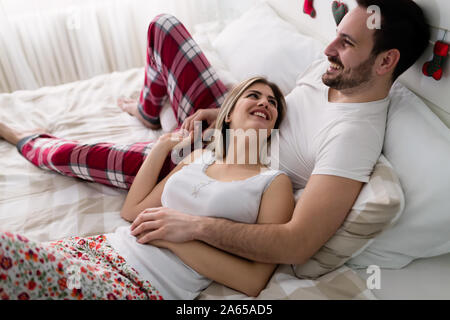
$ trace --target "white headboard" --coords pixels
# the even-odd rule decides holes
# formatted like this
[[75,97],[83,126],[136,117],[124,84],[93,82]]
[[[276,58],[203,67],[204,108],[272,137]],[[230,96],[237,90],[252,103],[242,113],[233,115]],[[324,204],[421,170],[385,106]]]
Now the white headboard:
[[[425,62],[431,60],[433,56],[433,44],[431,42],[430,46],[417,63],[401,76],[399,80],[418,95],[422,97],[427,104],[443,121],[450,129],[450,67],[449,56],[444,66],[444,73],[441,80],[437,81],[430,77],[427,77],[422,74],[422,67]],[[266,0],[277,12],[282,18],[295,25],[302,32],[322,41],[325,44],[334,38],[336,30],[336,26],[331,9],[332,0],[326,0],[314,1],[314,7],[316,10],[316,17],[312,18],[303,12],[303,1],[297,0]],[[446,30],[450,30],[450,0],[415,0],[424,10],[431,28],[431,41],[442,40]],[[351,10],[357,5],[355,0],[342,0]],[[450,43],[450,31],[446,35],[445,42]]]

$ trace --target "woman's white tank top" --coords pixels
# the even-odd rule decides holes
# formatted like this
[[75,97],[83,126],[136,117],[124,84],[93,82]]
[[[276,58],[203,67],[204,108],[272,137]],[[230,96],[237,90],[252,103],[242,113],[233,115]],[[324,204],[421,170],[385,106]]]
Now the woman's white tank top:
[[[217,180],[208,176],[205,171],[216,159],[211,151],[207,150],[191,164],[185,166],[167,180],[161,199],[163,206],[194,215],[224,218],[245,223],[255,223],[258,215],[261,199],[264,192],[276,176],[282,173],[282,171],[269,169],[247,179],[227,182]],[[109,242],[129,264],[139,272],[143,277],[151,282],[161,293],[165,299],[193,299],[212,282],[199,274],[181,261],[178,257],[168,250],[137,243],[135,237],[131,235],[129,227],[119,227],[115,233],[106,235]]]

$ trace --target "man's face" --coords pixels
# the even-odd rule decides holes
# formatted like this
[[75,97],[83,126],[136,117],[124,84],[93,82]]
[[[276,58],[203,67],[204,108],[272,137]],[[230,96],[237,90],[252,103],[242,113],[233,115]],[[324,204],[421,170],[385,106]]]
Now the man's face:
[[364,8],[357,7],[346,15],[337,28],[337,36],[328,46],[324,51],[330,61],[330,65],[326,72],[322,77],[324,84],[336,90],[342,90],[354,88],[370,81],[374,76],[374,72],[373,68],[376,57],[371,55],[371,53],[374,43],[373,36],[375,31],[368,29],[366,22],[369,16]]

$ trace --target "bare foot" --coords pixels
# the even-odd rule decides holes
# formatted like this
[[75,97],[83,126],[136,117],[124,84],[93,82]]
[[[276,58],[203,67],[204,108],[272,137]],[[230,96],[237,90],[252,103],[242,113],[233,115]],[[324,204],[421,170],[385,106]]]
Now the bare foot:
[[155,130],[157,130],[161,128],[161,127],[162,126],[153,124],[145,120],[141,115],[138,110],[138,100],[129,98],[122,97],[118,97],[117,103],[119,107],[122,111],[126,112],[130,115],[135,117],[146,127]]
[[26,130],[20,131],[13,128],[5,124],[0,122],[0,138],[2,138],[8,142],[14,145],[16,145],[21,139],[34,134],[41,134],[46,133],[46,130],[42,129],[43,128],[38,128],[31,130]]
[[120,109],[125,112],[133,116],[136,116],[137,111],[138,112],[137,108],[138,104],[138,101],[134,99],[122,97],[119,97],[117,101],[117,103]]

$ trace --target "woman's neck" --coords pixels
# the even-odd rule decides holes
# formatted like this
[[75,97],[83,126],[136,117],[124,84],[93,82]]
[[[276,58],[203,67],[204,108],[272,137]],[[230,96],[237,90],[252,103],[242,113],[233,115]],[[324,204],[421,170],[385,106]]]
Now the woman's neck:
[[251,139],[254,137],[244,136],[234,136],[231,137],[224,163],[228,165],[242,165],[260,167],[262,166],[260,159],[259,140],[257,136],[256,139]]

